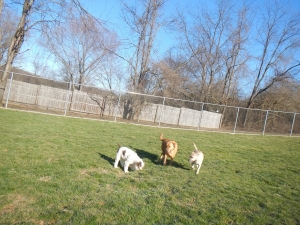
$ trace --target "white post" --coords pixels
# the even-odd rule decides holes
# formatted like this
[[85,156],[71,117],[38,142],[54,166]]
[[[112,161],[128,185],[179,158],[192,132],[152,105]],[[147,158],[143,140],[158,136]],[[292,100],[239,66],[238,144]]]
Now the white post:
[[263,129],[263,133],[262,134],[264,135],[267,121],[268,116],[268,112],[269,112],[267,109],[265,120]]
[[9,98],[11,89],[12,81],[13,81],[13,77],[14,73],[12,71],[10,82],[7,96],[6,101],[5,108],[7,108]]
[[294,125],[296,113],[294,113],[292,124],[290,134],[291,137],[292,135],[292,133]]
[[201,109],[201,113],[198,124],[198,131],[200,129],[201,123],[203,112],[204,103],[202,103]]
[[115,110],[115,114],[114,121],[116,122],[117,113],[120,105],[120,101],[121,93],[119,93],[119,96],[117,104],[117,108]]
[[159,128],[160,126],[160,124],[163,116],[164,108],[165,96],[163,99],[163,104],[160,116],[160,120],[158,126]]
[[237,122],[239,113],[239,109],[240,109],[238,106],[237,110],[238,109],[237,111],[235,123],[234,128],[234,132],[235,134]]
[[70,93],[71,89],[71,82],[69,82],[69,88],[66,98],[65,109],[64,116],[66,116],[67,108],[68,108],[69,98]]

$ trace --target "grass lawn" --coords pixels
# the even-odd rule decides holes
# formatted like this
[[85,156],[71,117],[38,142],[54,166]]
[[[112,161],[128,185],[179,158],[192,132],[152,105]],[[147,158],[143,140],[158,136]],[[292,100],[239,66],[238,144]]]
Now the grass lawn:
[[[300,224],[300,138],[263,136],[236,135],[160,128],[110,122],[54,116],[9,110],[0,108],[0,224],[209,224]],[[130,172],[126,175],[121,168],[115,169],[113,165],[118,143],[135,150],[145,163],[144,170]],[[162,166],[158,159],[160,152],[159,133],[164,133],[165,137],[174,139],[178,142],[179,150],[172,166]],[[199,175],[192,170],[187,160],[193,148],[193,142],[203,151],[205,156]]]

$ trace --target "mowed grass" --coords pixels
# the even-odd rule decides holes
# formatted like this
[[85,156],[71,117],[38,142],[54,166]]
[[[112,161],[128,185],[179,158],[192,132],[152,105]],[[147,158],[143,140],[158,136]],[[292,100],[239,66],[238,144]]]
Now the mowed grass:
[[[63,117],[0,109],[0,224],[273,224],[300,224],[300,138],[236,135],[149,127],[110,122]],[[125,174],[121,168],[115,169],[113,165],[118,143],[131,148],[136,151],[145,162],[145,170],[135,171]],[[166,137],[174,139],[178,142],[179,150],[172,166],[162,166],[158,159],[161,151],[159,137],[161,132]],[[204,152],[205,156],[199,176],[192,170],[187,160],[193,148],[193,142]]]

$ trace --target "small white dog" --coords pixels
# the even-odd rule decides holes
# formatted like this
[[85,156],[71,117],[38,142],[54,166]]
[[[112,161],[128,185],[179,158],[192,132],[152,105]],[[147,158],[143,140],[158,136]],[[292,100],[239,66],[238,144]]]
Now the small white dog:
[[199,171],[201,167],[204,157],[204,155],[202,151],[198,150],[195,144],[193,143],[195,149],[191,154],[188,160],[191,164],[192,165],[192,169],[194,169],[195,165],[197,167],[197,171],[196,174],[199,174]]
[[130,168],[132,170],[142,170],[144,166],[145,165],[143,161],[137,154],[137,153],[130,149],[126,147],[121,147],[119,144],[119,148],[118,151],[116,155],[115,163],[114,164],[114,168],[118,168],[118,162],[119,164],[119,160],[121,165],[124,169],[124,173],[128,173],[128,168]]

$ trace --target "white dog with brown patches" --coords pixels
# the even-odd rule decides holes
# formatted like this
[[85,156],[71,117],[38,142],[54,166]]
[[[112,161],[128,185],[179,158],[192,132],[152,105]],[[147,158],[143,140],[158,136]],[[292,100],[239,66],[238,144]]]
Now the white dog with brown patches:
[[143,161],[137,154],[137,153],[130,149],[126,147],[122,147],[119,145],[118,144],[119,148],[117,152],[115,161],[114,166],[114,168],[118,168],[118,165],[119,161],[121,165],[124,169],[124,173],[128,173],[128,168],[130,168],[132,170],[142,170],[144,166],[145,165]]
[[199,174],[199,171],[201,167],[204,157],[204,155],[202,151],[198,150],[198,149],[194,143],[193,144],[195,149],[191,154],[188,160],[191,164],[192,165],[192,169],[194,169],[195,165],[197,167],[197,171],[196,174]]

